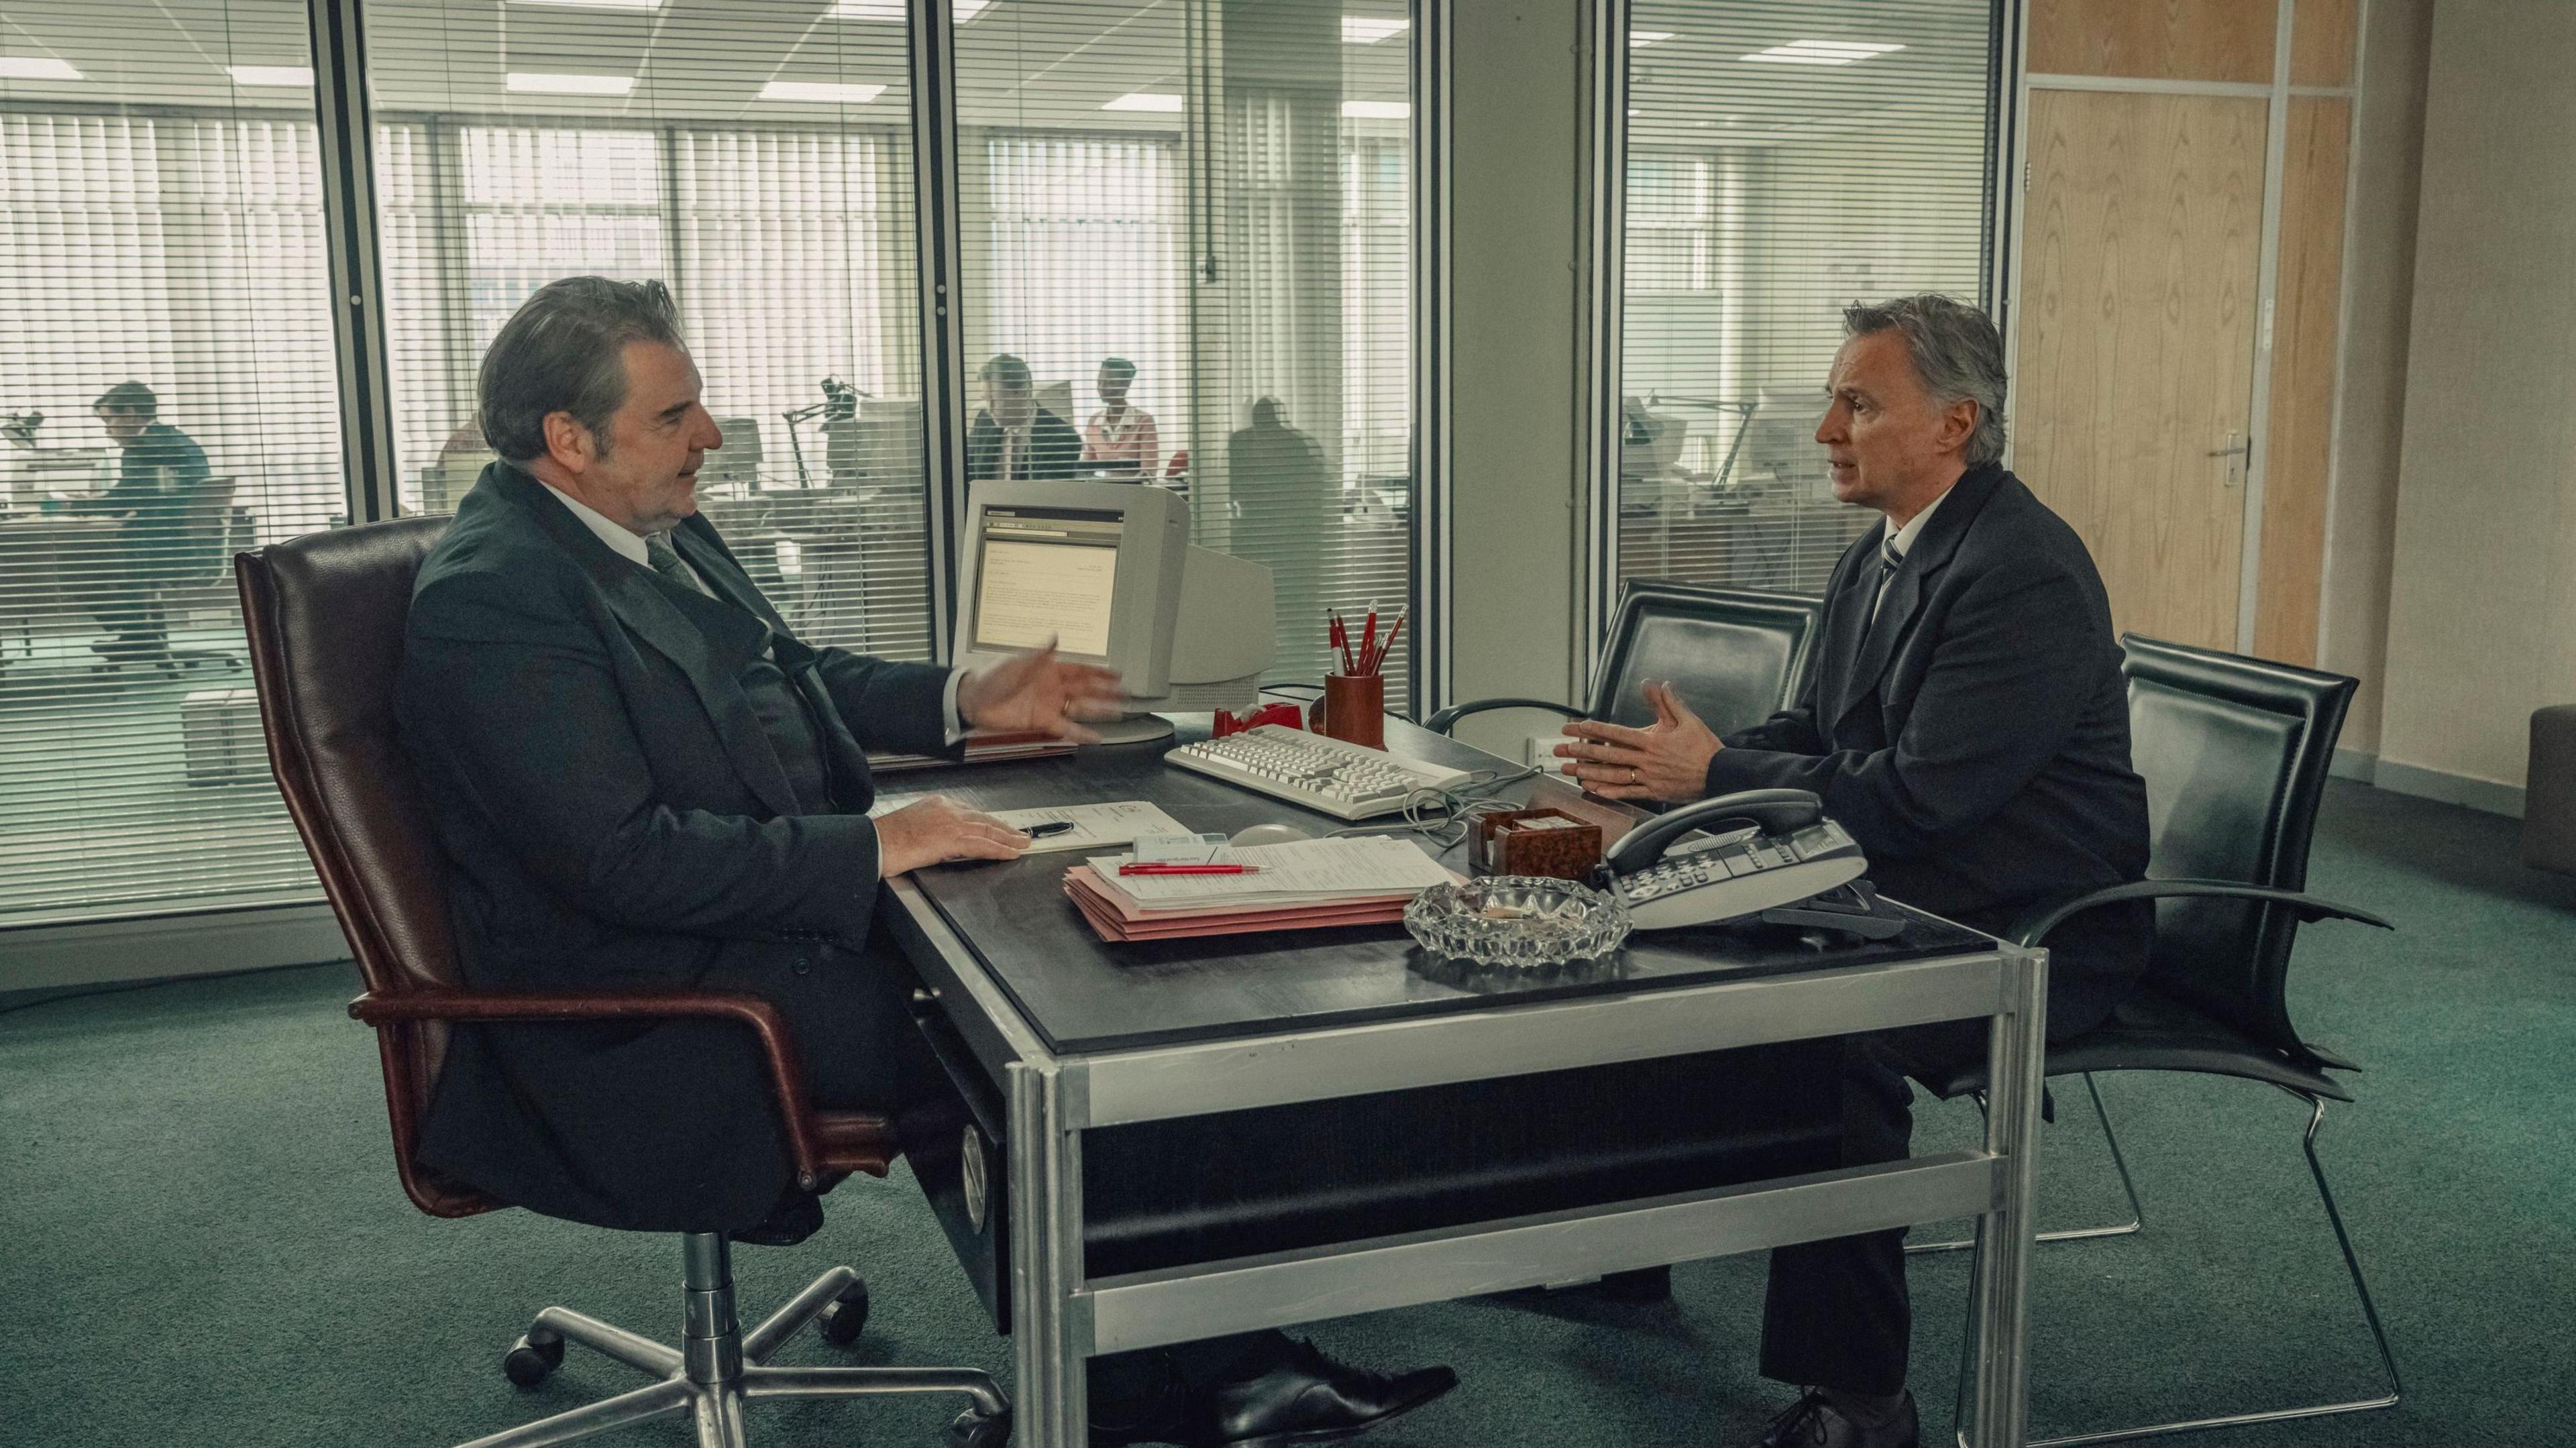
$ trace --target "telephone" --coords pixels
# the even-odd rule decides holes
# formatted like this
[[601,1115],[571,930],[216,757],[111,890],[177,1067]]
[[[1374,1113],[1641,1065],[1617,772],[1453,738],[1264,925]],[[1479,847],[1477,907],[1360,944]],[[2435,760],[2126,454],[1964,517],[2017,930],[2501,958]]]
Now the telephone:
[[[1615,891],[1627,906],[1635,928],[1649,930],[1730,921],[1777,911],[1783,924],[1821,924],[1807,917],[1820,905],[1837,927],[1875,938],[1878,926],[1902,924],[1881,919],[1868,906],[1865,855],[1840,825],[1825,817],[1819,796],[1803,790],[1769,789],[1742,792],[1692,804],[1636,826],[1611,847],[1601,868],[1604,887]],[[1714,837],[1685,839],[1709,830]],[[1795,913],[1784,908],[1811,903]]]

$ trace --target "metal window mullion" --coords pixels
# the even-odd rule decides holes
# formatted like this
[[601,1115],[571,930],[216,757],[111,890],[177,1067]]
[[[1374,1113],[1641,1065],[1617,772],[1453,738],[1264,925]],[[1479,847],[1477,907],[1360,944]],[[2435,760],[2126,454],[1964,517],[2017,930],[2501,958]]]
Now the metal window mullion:
[[1585,440],[1586,562],[1589,574],[1577,595],[1582,614],[1574,657],[1582,676],[1570,681],[1571,697],[1586,698],[1613,607],[1620,574],[1618,464],[1621,417],[1625,283],[1626,176],[1629,142],[1626,114],[1630,72],[1628,0],[1597,0],[1592,17],[1591,105],[1592,177],[1588,238],[1591,248],[1588,362],[1592,372],[1585,415],[1579,425]]
[[1452,466],[1450,435],[1450,93],[1452,0],[1412,0],[1408,45],[1412,72],[1413,280],[1412,286],[1414,437],[1413,556],[1412,607],[1417,623],[1407,695],[1418,716],[1443,706],[1454,692],[1451,671],[1454,652],[1449,508]]
[[959,183],[954,19],[947,0],[911,0],[909,22],[912,93],[914,214],[920,319],[925,483],[926,562],[930,577],[930,627],[933,658],[946,661],[953,656],[956,521],[962,512],[966,482],[967,442],[960,278],[962,264],[957,199]]
[[340,406],[345,495],[352,520],[371,522],[396,517],[399,506],[383,313],[384,303],[373,172],[373,131],[366,91],[365,52],[361,7],[346,0],[313,0],[306,12],[315,88]]

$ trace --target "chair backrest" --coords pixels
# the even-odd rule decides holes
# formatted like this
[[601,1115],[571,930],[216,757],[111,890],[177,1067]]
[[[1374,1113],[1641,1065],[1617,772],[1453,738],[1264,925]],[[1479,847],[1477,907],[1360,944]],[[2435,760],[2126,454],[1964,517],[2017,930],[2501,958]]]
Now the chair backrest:
[[178,544],[180,551],[172,581],[181,587],[203,587],[221,582],[230,534],[237,479],[230,475],[211,475],[180,502]]
[[1661,580],[1634,580],[1624,586],[1588,707],[1591,717],[1631,726],[1649,725],[1653,717],[1641,694],[1647,680],[1672,679],[1686,702],[1720,735],[1760,722],[1796,700],[1812,665],[1822,609],[1821,601],[1787,594],[1709,588]]
[[[371,994],[389,997],[454,990],[460,983],[448,910],[447,865],[395,730],[394,688],[414,581],[423,559],[449,525],[446,517],[424,517],[316,533],[240,555],[235,559],[252,670],[273,772]],[[446,1216],[484,1208],[489,1202],[420,1175],[412,1165],[418,1127],[445,1047],[444,1025],[396,1024],[379,1030],[389,1109],[404,1187],[424,1209]]]
[[[2315,818],[2355,679],[2127,634],[2123,637],[2135,766],[2146,783],[2150,822],[2150,878],[2207,879],[2303,891]],[[2305,1054],[2284,1005],[2285,979],[2298,919],[2280,907],[2196,897],[2159,902],[2149,982],[2287,1052]]]

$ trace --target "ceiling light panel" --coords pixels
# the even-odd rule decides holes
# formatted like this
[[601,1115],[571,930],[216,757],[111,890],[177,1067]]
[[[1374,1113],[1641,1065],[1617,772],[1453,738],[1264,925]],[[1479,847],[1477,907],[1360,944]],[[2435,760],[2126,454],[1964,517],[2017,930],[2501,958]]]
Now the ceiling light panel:
[[507,72],[506,87],[513,93],[538,93],[619,96],[629,95],[635,83],[635,77],[597,74],[526,72]]
[[0,79],[71,81],[79,81],[84,78],[81,72],[69,63],[58,58],[25,56],[0,56]]
[[874,84],[773,80],[766,84],[760,94],[761,100],[853,105],[864,104],[874,101],[887,87],[881,84]]
[[1897,44],[1819,39],[1799,41],[1744,55],[1740,59],[1751,62],[1837,66],[1850,64],[1904,49],[1903,45]]

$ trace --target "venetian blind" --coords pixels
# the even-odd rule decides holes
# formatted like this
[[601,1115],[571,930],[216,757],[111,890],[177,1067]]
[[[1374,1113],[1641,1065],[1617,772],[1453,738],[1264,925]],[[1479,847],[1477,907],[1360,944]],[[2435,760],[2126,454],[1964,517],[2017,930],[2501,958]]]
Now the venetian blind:
[[1984,235],[1992,5],[1981,0],[1635,0],[1630,16],[1619,433],[1617,575],[1816,593],[1841,552],[1877,515],[1835,502],[1814,437],[1845,304],[1931,290],[1978,300]]
[[233,551],[343,522],[334,353],[319,160],[303,6],[293,0],[26,0],[0,19],[0,657],[0,926],[278,900],[313,893],[312,873],[267,773],[229,565]]
[[[990,419],[997,389],[1033,388],[1032,446],[1012,453],[1015,476],[1107,478],[1186,491],[1197,542],[1271,567],[1279,622],[1275,680],[1316,680],[1326,670],[1325,610],[1393,615],[1409,601],[1413,484],[1409,472],[1409,24],[1404,6],[1387,0],[1015,0],[964,4],[956,9],[963,329],[975,414]],[[1390,707],[1402,708],[1407,648],[1388,661]]]
[[699,505],[803,639],[913,659],[931,653],[907,26],[901,4],[851,0],[564,0],[374,0],[368,26],[388,333],[405,508],[451,510],[491,457],[473,423],[476,368],[499,327],[538,285],[576,273],[662,281],[671,289],[724,441],[700,474]]

